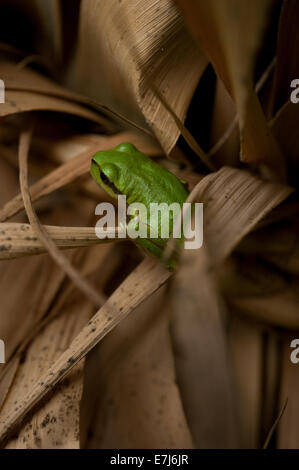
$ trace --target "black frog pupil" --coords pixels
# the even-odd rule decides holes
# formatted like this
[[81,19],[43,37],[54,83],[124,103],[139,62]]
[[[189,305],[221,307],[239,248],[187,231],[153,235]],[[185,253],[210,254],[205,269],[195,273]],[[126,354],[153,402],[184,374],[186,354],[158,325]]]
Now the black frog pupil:
[[112,189],[114,193],[118,194],[122,194],[116,187],[109,179],[101,169],[100,173],[100,177],[102,181],[104,184]]
[[109,180],[103,171],[100,172],[100,177],[104,184],[107,184],[111,182]]

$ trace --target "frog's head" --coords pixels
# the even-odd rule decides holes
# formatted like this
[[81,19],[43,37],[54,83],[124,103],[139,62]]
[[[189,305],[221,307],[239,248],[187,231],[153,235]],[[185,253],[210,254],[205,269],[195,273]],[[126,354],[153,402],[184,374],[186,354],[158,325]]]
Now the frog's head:
[[104,151],[97,152],[92,159],[91,166],[91,173],[96,182],[102,186],[112,197],[117,197],[118,194],[124,194],[124,183],[126,178],[126,174],[130,167],[131,162],[135,152],[139,153],[135,146],[129,143],[122,143],[113,149]]

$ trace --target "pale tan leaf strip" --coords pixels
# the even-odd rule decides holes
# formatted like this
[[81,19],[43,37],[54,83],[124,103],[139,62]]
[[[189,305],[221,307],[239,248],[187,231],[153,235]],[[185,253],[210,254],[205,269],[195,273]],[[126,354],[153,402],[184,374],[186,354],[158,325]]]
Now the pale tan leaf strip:
[[110,132],[115,132],[117,129],[116,125],[102,116],[97,112],[71,100],[66,100],[60,97],[53,96],[49,96],[44,93],[38,94],[31,91],[13,91],[8,88],[6,90],[6,101],[2,105],[0,109],[0,116],[4,117],[20,113],[37,110],[53,111],[65,113],[78,116],[89,120],[101,125],[106,130]]
[[[6,304],[2,303],[2,310],[11,313],[8,315],[2,315],[0,329],[5,338],[6,348],[5,358],[7,362],[0,367],[0,409],[14,379],[14,375],[18,368],[18,363],[22,356],[18,353],[20,343],[30,341],[30,337],[34,332],[34,327],[35,323],[40,321],[49,310],[54,300],[57,296],[65,278],[65,274],[52,261],[48,256],[42,256],[37,259],[32,258],[26,262],[26,276],[20,276],[14,290],[15,300]],[[2,275],[1,291],[4,295],[9,290],[11,283],[15,283],[16,275],[22,271],[22,263],[15,259],[14,262],[8,261],[1,261],[1,272],[5,274],[5,281]],[[22,309],[20,309],[20,299],[22,299]],[[23,314],[26,310],[26,319]],[[64,288],[63,293],[68,290]],[[75,253],[73,250],[72,259]],[[59,294],[58,299],[62,298]],[[49,318],[48,314],[45,318]]]
[[115,131],[116,127],[112,120],[105,117],[108,114],[138,129],[148,135],[153,136],[150,131],[137,124],[125,116],[90,98],[71,91],[61,86],[47,78],[28,68],[22,69],[16,75],[15,70],[15,64],[2,61],[2,65],[1,78],[5,81],[7,96],[6,103],[1,106],[0,115],[2,116],[28,110],[39,109],[39,103],[41,103],[41,109],[50,109],[62,111],[77,114],[95,121],[103,125],[106,130]]
[[108,300],[89,322],[73,341],[69,347],[59,358],[47,372],[34,386],[28,394],[17,402],[15,408],[6,420],[0,419],[0,440],[3,442],[32,408],[46,395],[48,391],[52,390],[55,384],[65,377],[74,366],[107,334],[135,308],[144,300],[159,288],[171,276],[171,272],[167,271],[161,264],[154,260],[146,259],[137,267],[115,291]]
[[[149,122],[151,122],[156,133],[167,153],[169,153],[174,145],[178,136],[178,130],[180,132],[189,146],[199,157],[211,171],[215,170],[214,166],[207,157],[205,153],[196,140],[184,125],[183,121],[186,114],[186,109],[183,115],[181,107],[183,105],[177,100],[178,88],[182,84],[178,81],[170,87],[168,83],[176,76],[182,74],[181,82],[183,79],[183,59],[180,64],[180,69],[177,69],[176,74],[172,72],[173,60],[177,63],[180,46],[179,42],[172,37],[170,42],[167,46],[168,55],[167,60],[162,66],[157,68],[158,59],[155,55],[160,56],[164,48],[160,46],[156,52],[154,48],[151,52],[152,56],[146,60],[142,53],[135,47],[131,47],[131,53],[137,66],[141,72],[140,83],[138,89],[140,105],[143,112]],[[188,67],[190,72],[188,76],[195,72],[198,81],[206,69],[208,62],[205,56],[197,49],[192,57],[194,67]],[[181,35],[181,42],[191,45],[190,41],[180,17],[177,17],[172,26],[175,32]],[[149,9],[148,14],[148,21],[152,15],[156,22],[164,7],[166,9],[168,18],[172,13],[176,18],[177,12],[167,2],[163,2],[163,6],[157,15],[154,8]],[[190,89],[186,87],[179,93],[184,102],[184,106],[187,110],[188,96]],[[170,91],[176,90],[172,96],[166,96],[163,91],[164,87]],[[178,129],[172,129],[171,117]],[[162,74],[163,66],[166,69],[166,77]],[[158,113],[156,107],[158,104],[162,104]],[[129,30],[131,25],[127,23],[125,28]],[[185,51],[181,53],[186,57],[189,54]],[[132,38],[135,35],[131,27]],[[191,82],[196,83],[193,76]],[[153,103],[157,100],[157,104]],[[146,18],[144,20],[146,24]]]
[[[7,85],[7,91],[16,92],[21,92],[39,95],[46,97],[54,98],[58,98],[62,99],[67,102],[69,101],[81,105],[89,106],[95,109],[95,110],[103,112],[109,116],[113,116],[113,117],[126,123],[147,135],[151,137],[153,136],[152,132],[141,126],[136,123],[124,115],[118,112],[103,104],[84,96],[79,95],[75,94],[71,97],[66,94],[61,94],[56,91],[48,90],[47,91],[22,87],[14,87]],[[101,123],[105,125],[107,129],[114,130],[116,129],[108,121],[101,117]],[[99,121],[99,118],[96,119]]]
[[[79,447],[79,404],[82,392],[83,380],[84,360],[72,370],[66,381],[61,383],[49,400],[37,411],[20,431],[18,435],[7,443],[8,448],[19,447],[41,448],[64,447]],[[12,387],[1,412],[3,417],[8,417],[14,407],[14,402],[18,400],[23,396],[26,389],[39,380],[40,376],[46,372],[88,321],[93,310],[91,303],[86,301],[84,297],[79,295],[73,303],[67,303],[60,307],[60,315],[36,335],[32,338],[32,342],[26,350],[26,355],[20,365]]]
[[[81,4],[78,47],[72,70],[72,83],[89,95],[98,96],[103,103],[109,96],[111,105],[122,112],[129,109],[141,123],[145,118],[153,130],[167,155],[171,152],[177,141],[180,132],[172,117],[152,91],[148,84],[148,77],[154,77],[155,84],[177,116],[183,122],[194,91],[207,65],[207,59],[195,44],[186,27],[182,17],[171,0],[162,0],[144,3],[140,1],[130,0],[123,2],[116,2],[109,0],[87,0]],[[99,87],[97,77],[101,77],[101,87]],[[114,60],[106,60],[112,53]],[[96,44],[102,44],[100,51]]]
[[[208,157],[211,157],[218,152],[221,147],[223,146],[230,136],[235,128],[238,126],[238,116],[236,115],[223,134],[216,143],[212,147],[207,154]],[[269,65],[258,81],[255,88],[257,95],[261,90],[269,78],[275,67],[276,62],[276,58],[274,58]]]
[[[0,225],[0,259],[11,259],[29,255],[35,255],[46,251],[46,247],[37,236],[32,226],[28,224],[16,223],[4,223]],[[72,227],[50,226],[42,226],[58,247],[65,249],[88,246],[101,243],[114,242],[118,235],[118,228],[115,227],[102,231],[106,238],[99,238],[99,229],[97,229],[98,236],[95,231],[95,227]]]
[[[264,181],[248,172],[228,167],[223,167],[218,172],[212,173],[201,180],[193,189],[187,198],[187,202],[202,202],[204,206],[204,238],[203,242],[209,246],[211,261],[216,264],[225,259],[235,247],[258,223],[269,212],[293,192],[293,188],[288,186]],[[176,245],[175,239],[170,239],[164,253],[167,260],[170,256]],[[183,216],[187,209],[186,206],[183,210]]]

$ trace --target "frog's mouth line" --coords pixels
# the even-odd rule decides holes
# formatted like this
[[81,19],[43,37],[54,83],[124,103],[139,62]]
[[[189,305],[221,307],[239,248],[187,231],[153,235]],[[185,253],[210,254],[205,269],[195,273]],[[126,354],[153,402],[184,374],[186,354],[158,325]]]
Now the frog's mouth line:
[[111,189],[112,189],[115,194],[123,194],[117,188],[114,184],[114,183],[109,180],[103,171],[99,168],[99,171],[100,177],[104,185],[105,185]]

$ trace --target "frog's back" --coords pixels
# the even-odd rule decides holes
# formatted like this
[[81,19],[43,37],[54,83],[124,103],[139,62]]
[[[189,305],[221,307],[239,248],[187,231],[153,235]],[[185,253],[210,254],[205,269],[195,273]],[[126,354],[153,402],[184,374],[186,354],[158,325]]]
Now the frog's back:
[[119,170],[119,177],[116,184],[121,192],[127,195],[127,199],[129,204],[133,202],[141,202],[147,205],[148,201],[160,203],[164,202],[168,204],[175,202],[183,203],[188,196],[188,192],[183,184],[177,177],[143,153],[137,150],[133,144],[129,143],[123,143],[111,150],[98,152],[95,156],[99,163],[113,163]]
[[142,203],[146,195],[146,200],[159,203],[164,202],[170,204],[174,202],[178,202],[182,204],[188,196],[188,192],[186,188],[178,178],[166,169],[154,161],[149,157],[135,148],[132,144],[122,144],[116,148],[122,147],[122,151],[129,150],[126,154],[126,162],[123,162],[123,172],[129,172],[131,179],[131,196],[132,202],[138,201]]

